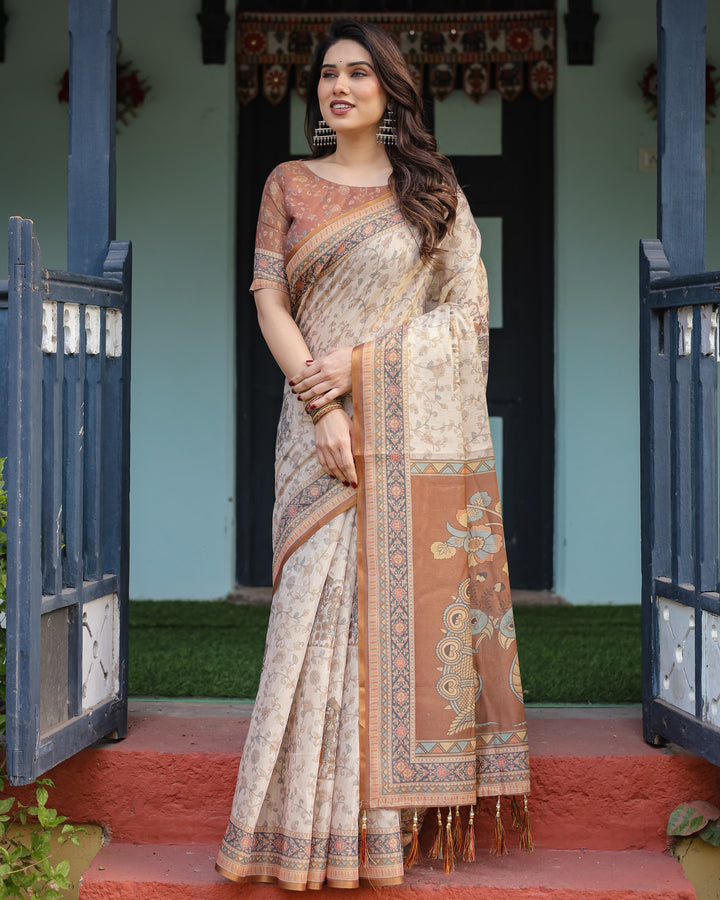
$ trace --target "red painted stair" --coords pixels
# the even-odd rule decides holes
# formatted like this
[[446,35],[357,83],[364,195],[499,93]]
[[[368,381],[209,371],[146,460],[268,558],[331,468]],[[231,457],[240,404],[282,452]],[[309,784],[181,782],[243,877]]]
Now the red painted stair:
[[[649,747],[643,742],[638,710],[529,710],[532,780],[531,815],[535,853],[516,850],[516,833],[510,828],[509,803],[505,806],[509,854],[497,859],[485,851],[491,845],[493,820],[490,802],[476,819],[477,863],[461,863],[453,874],[446,875],[428,862],[409,871],[404,886],[383,889],[383,898],[395,893],[404,898],[442,891],[444,900],[480,891],[483,900],[498,898],[694,898],[694,892],[677,863],[665,853],[665,826],[669,813],[680,801],[700,798],[720,803],[720,769],[692,755]],[[268,899],[280,890],[265,884],[240,888],[213,872],[215,852],[226,826],[242,744],[247,731],[249,704],[160,704],[134,702],[129,735],[122,743],[97,745],[54,769],[51,775],[57,785],[51,801],[73,820],[104,824],[110,839],[82,880],[81,900],[176,900],[232,897],[252,893]]]

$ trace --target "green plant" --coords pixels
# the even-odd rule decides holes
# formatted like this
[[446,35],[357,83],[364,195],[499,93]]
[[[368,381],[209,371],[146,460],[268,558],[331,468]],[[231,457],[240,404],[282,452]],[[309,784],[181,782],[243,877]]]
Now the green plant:
[[667,833],[672,845],[680,837],[688,837],[696,835],[709,844],[715,846],[720,846],[720,809],[705,801],[694,801],[681,804],[673,810],[669,818],[667,829]]
[[[79,844],[79,834],[86,830],[67,824],[66,818],[47,806],[48,789],[54,785],[50,779],[38,779],[35,783],[35,804],[25,805],[14,797],[4,796],[7,774],[4,757],[0,769],[0,900],[7,898],[39,898],[43,900],[61,900],[63,889],[69,888],[69,862],[60,860],[54,867],[50,860],[50,839],[54,829],[61,829],[57,839],[60,844],[68,840]],[[6,664],[6,632],[5,625],[7,570],[7,540],[5,528],[7,521],[7,496],[3,477],[5,458],[0,459],[0,736],[5,734]]]

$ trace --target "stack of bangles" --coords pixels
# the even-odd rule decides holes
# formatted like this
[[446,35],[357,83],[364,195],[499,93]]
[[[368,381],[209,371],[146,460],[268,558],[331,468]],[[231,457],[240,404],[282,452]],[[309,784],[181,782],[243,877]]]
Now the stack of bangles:
[[336,409],[344,409],[342,398],[336,398],[327,402],[321,406],[314,409],[310,408],[310,404],[315,401],[311,400],[305,406],[305,412],[310,415],[314,426],[319,420],[328,413]]

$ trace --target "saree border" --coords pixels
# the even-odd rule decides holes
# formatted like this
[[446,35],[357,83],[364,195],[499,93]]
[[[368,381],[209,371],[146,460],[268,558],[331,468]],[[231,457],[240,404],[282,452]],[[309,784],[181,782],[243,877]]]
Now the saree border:
[[[525,721],[487,733],[481,721],[465,728],[466,735],[431,740],[435,752],[417,754],[416,714],[428,715],[433,703],[446,702],[424,695],[422,706],[411,673],[416,670],[415,597],[417,588],[413,557],[413,495],[426,475],[450,477],[463,497],[473,488],[466,479],[495,473],[491,458],[428,461],[409,459],[407,413],[410,396],[405,360],[409,328],[401,327],[355,349],[353,356],[353,391],[355,440],[358,476],[358,584],[360,708],[360,804],[370,808],[473,804],[477,795],[529,793]],[[448,604],[440,598],[431,611],[441,617]],[[467,561],[462,576],[469,583]]]

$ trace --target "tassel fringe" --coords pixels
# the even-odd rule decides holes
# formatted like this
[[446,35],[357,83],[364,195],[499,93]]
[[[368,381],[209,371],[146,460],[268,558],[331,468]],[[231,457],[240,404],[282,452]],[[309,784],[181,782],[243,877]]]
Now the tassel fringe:
[[428,859],[439,859],[443,858],[443,830],[442,815],[439,807],[437,809],[437,827],[436,834],[428,854]]
[[507,854],[507,850],[505,844],[505,839],[504,828],[501,816],[501,799],[499,795],[496,804],[495,829],[495,841],[494,845],[491,849],[491,854],[499,856]]
[[418,814],[416,808],[413,816],[412,837],[408,852],[405,858],[404,865],[408,868],[422,861],[422,857],[419,845],[418,826]]
[[475,862],[475,841],[474,822],[475,806],[470,806],[469,813],[468,826],[466,831],[462,853],[462,859],[467,862]]
[[522,827],[522,815],[519,802],[517,795],[512,795],[511,801],[512,823],[512,828],[520,830]]
[[534,844],[530,826],[527,796],[523,794],[523,810],[521,818],[520,848],[531,853],[534,849]]
[[455,817],[453,827],[453,842],[455,855],[460,855],[462,851],[463,840],[462,831],[462,824],[460,812],[460,807],[456,805],[455,812]]
[[367,841],[367,815],[366,810],[362,810],[360,843],[359,852],[360,863],[364,866],[368,864]]
[[452,811],[449,806],[446,823],[445,832],[445,839],[443,848],[444,872],[449,873],[455,870],[455,856],[454,841],[452,827]]

